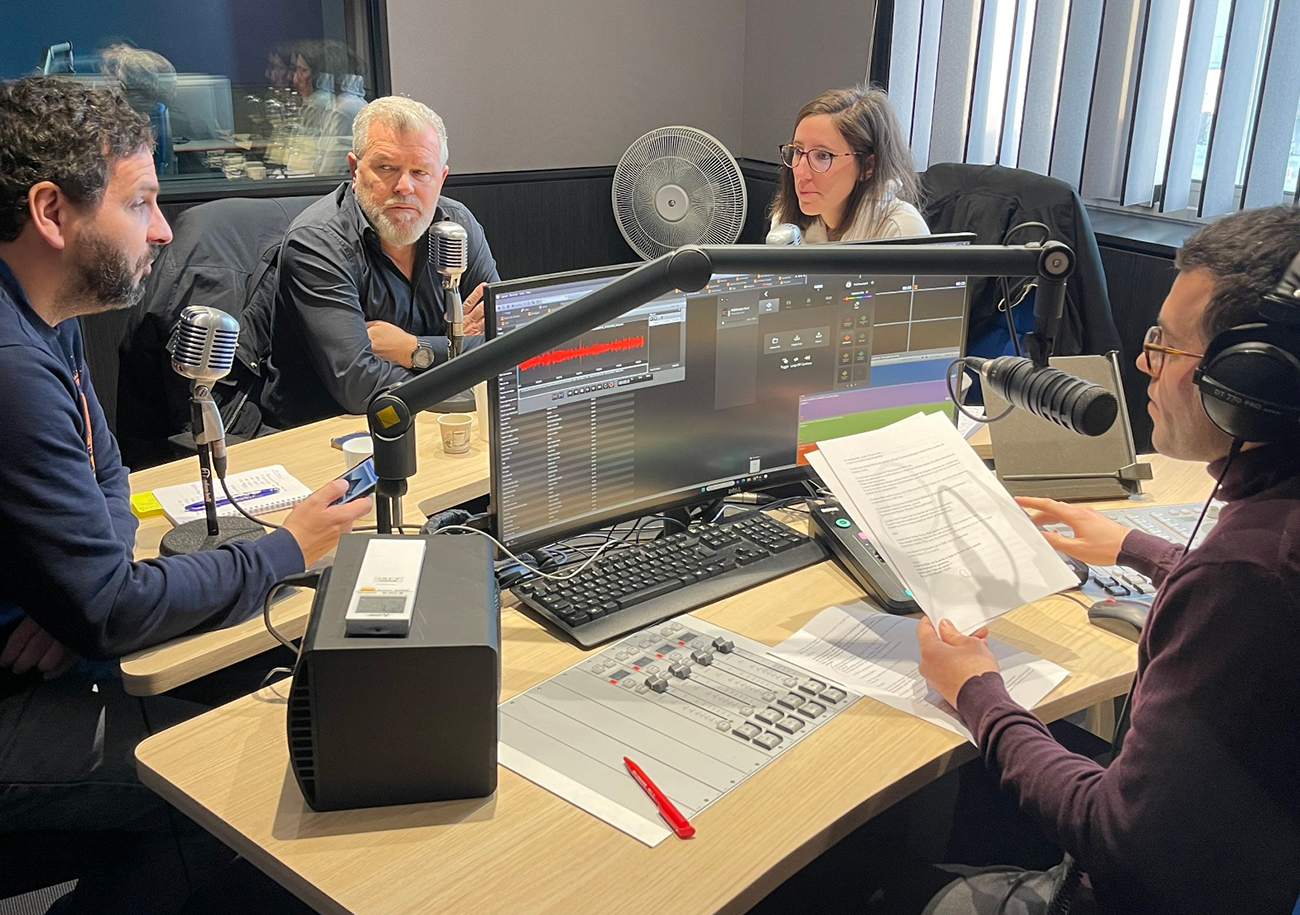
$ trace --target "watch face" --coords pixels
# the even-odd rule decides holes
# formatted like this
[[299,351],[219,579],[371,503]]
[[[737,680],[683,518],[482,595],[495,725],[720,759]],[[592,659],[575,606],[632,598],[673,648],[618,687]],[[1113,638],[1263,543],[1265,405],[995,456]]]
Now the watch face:
[[412,355],[412,368],[419,370],[424,370],[428,368],[433,364],[434,358],[434,354],[431,348],[423,346],[417,346]]

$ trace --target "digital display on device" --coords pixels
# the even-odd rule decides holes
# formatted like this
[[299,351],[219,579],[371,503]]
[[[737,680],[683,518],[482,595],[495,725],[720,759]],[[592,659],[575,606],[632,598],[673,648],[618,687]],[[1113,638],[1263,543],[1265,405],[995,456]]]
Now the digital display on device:
[[348,481],[348,488],[344,495],[331,504],[338,504],[348,502],[360,497],[368,495],[375,489],[377,481],[373,463],[373,457],[369,457],[337,478]]

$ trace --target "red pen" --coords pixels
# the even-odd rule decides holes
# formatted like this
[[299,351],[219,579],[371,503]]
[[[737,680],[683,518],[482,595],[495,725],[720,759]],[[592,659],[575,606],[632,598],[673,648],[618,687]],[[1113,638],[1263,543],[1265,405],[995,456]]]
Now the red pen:
[[655,803],[660,814],[678,837],[684,839],[692,837],[697,831],[677,809],[670,800],[649,778],[639,766],[628,757],[624,757],[623,762],[634,779]]

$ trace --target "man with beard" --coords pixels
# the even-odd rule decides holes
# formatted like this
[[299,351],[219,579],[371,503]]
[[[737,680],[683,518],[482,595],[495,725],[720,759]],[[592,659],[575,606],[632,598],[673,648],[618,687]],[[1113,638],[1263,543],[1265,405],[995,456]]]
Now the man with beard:
[[[370,500],[331,506],[347,487],[337,480],[302,502],[271,535],[188,556],[134,562],[136,521],[130,509],[128,476],[87,372],[77,317],[129,306],[140,299],[152,259],[172,234],[158,207],[150,122],[115,94],[60,78],[36,77],[0,84],[0,422],[7,450],[0,464],[0,552],[6,569],[0,588],[0,831],[25,848],[36,834],[76,836],[112,831],[97,847],[132,859],[80,874],[83,881],[58,911],[163,911],[203,869],[188,858],[183,872],[175,869],[178,841],[210,860],[214,843],[192,828],[176,828],[159,798],[136,781],[131,751],[154,728],[199,710],[193,704],[164,699],[141,701],[125,695],[113,663],[101,663],[192,631],[238,623],[256,614],[272,584],[326,555]],[[10,880],[27,876],[9,860],[0,870],[0,899]],[[76,845],[78,840],[60,838],[54,848]]]
[[425,105],[405,97],[385,97],[370,102],[357,114],[353,126],[353,152],[348,155],[351,180],[307,209],[291,224],[282,247],[278,291],[272,329],[268,379],[261,401],[266,419],[273,427],[288,428],[342,413],[363,413],[372,397],[383,388],[407,379],[447,358],[445,291],[430,259],[428,229],[437,220],[458,222],[468,233],[467,268],[459,285],[473,291],[465,298],[465,349],[482,342],[482,284],[500,279],[481,226],[465,206],[439,194],[449,170],[446,131],[441,118]]

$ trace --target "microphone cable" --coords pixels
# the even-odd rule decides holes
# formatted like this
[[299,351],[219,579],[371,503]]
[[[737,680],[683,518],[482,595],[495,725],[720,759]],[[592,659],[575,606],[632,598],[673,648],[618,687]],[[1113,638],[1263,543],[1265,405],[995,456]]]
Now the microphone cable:
[[[1007,277],[1003,275],[998,278],[1003,300],[997,306],[1004,314],[1013,350],[1015,356],[1023,356],[1018,333],[1014,325],[1012,309],[1023,302],[1031,290],[1036,289],[1037,284],[1031,280],[1022,282],[1021,292],[1015,303],[1011,302],[1011,295]],[[1051,228],[1041,222],[1027,221],[1012,227],[1003,235],[1001,245],[1007,245],[1012,237],[1023,230],[1034,228],[1041,230],[1042,236],[1037,243],[1042,244],[1051,238]]]

